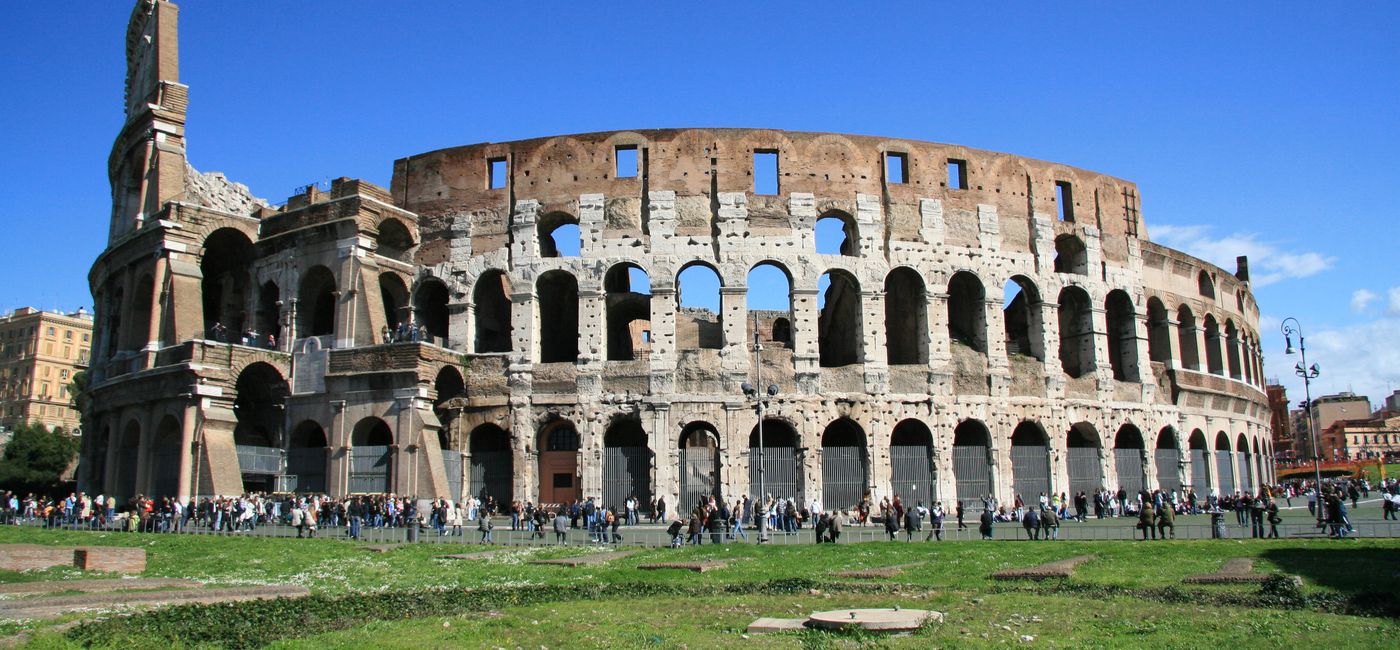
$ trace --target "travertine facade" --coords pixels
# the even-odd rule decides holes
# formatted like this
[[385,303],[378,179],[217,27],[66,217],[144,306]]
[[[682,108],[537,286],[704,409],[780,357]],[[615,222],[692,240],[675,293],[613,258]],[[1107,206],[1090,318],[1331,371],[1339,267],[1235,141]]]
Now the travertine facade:
[[[349,178],[306,190],[278,208],[262,207],[222,183],[221,198],[204,197],[186,172],[182,137],[186,89],[178,84],[173,4],[141,2],[129,31],[132,101],[112,158],[113,237],[90,274],[99,314],[93,416],[100,434],[86,441],[83,479],[114,492],[229,493],[259,487],[347,492],[384,490],[428,496],[464,492],[551,503],[578,496],[665,496],[671,504],[707,493],[756,493],[757,413],[740,384],[776,385],[764,425],[765,491],[845,508],[867,493],[920,499],[1065,492],[1121,485],[1252,487],[1269,476],[1269,418],[1257,341],[1258,315],[1244,262],[1234,274],[1149,241],[1133,183],[1062,165],[957,146],[887,138],[749,129],[688,129],[608,132],[456,147],[396,160],[390,191]],[[689,272],[718,277],[718,312],[680,307]],[[750,291],[788,296],[786,309],[749,310]],[[845,240],[829,252],[818,239],[826,223]],[[761,344],[761,376],[755,379],[755,340]]]

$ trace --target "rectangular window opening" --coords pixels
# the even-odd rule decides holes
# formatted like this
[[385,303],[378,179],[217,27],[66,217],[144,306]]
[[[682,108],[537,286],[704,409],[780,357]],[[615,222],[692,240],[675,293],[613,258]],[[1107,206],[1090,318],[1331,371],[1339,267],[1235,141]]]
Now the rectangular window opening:
[[624,145],[615,147],[615,178],[634,178],[638,176],[638,148],[634,145]]
[[903,153],[893,152],[887,152],[885,160],[886,162],[886,178],[888,183],[893,184],[903,184],[907,182],[907,175],[908,171],[907,162],[907,155]]
[[966,173],[966,161],[958,159],[947,159],[947,185],[948,189],[961,190],[967,188]]
[[753,157],[754,187],[754,195],[779,195],[778,169],[778,152],[774,150],[755,150]]
[[1074,209],[1072,189],[1071,183],[1066,181],[1058,181],[1055,183],[1056,189],[1056,199],[1058,210],[1059,220],[1066,222],[1074,222]]
[[507,160],[504,158],[493,158],[488,160],[488,189],[501,189],[506,187],[507,181],[508,169]]

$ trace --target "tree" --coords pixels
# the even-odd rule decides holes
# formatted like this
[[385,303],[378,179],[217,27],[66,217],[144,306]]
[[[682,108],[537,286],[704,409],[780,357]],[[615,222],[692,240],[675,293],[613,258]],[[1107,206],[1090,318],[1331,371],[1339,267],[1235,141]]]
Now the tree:
[[4,450],[3,460],[0,464],[0,488],[20,492],[55,492],[61,486],[63,473],[68,469],[78,450],[78,439],[59,428],[51,431],[41,423],[17,424],[10,441]]

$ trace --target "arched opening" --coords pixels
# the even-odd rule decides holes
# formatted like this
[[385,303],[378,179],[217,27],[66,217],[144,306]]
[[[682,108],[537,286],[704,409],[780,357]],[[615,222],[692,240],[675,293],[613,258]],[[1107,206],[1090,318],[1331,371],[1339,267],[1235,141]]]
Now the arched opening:
[[257,343],[265,347],[274,347],[270,344],[281,335],[280,319],[281,307],[280,288],[273,282],[269,281],[263,284],[259,293],[256,330],[260,335],[260,339]]
[[540,217],[537,223],[537,239],[541,257],[568,257],[579,256],[581,251],[581,235],[577,217],[563,212],[553,212]]
[[821,367],[837,367],[860,363],[862,310],[859,284],[855,277],[843,270],[832,270],[822,275],[818,283],[818,326],[819,358]]
[[1178,325],[1178,339],[1182,366],[1187,369],[1199,371],[1200,365],[1197,338],[1197,328],[1193,312],[1187,305],[1181,305],[1178,309],[1177,315]]
[[1195,429],[1188,440],[1191,469],[1191,489],[1196,492],[1199,498],[1203,499],[1209,494],[1211,483],[1210,454],[1205,433],[1199,429]]
[[947,310],[948,336],[953,343],[960,343],[975,351],[982,353],[986,353],[986,297],[983,285],[979,278],[970,272],[962,271],[954,274],[948,284]]
[[349,493],[387,493],[393,491],[392,474],[393,434],[387,423],[376,417],[368,417],[359,421],[354,427],[351,439],[352,443]]
[[794,334],[792,324],[792,281],[786,269],[772,262],[763,262],[752,267],[746,277],[746,314],[750,321],[756,317],[761,323],[771,319],[772,343],[791,350],[794,346]]
[[498,270],[492,270],[480,275],[473,289],[475,332],[474,350],[479,353],[510,352],[512,345],[512,335],[510,287],[508,276]]
[[1114,443],[1114,457],[1119,486],[1124,491],[1132,498],[1142,491],[1146,483],[1143,459],[1145,445],[1140,430],[1132,424],[1124,424],[1117,432]]
[[1225,328],[1226,359],[1228,363],[1228,372],[1230,377],[1237,380],[1242,379],[1241,358],[1240,348],[1241,344],[1239,332],[1232,320],[1227,320]]
[[1102,478],[1101,441],[1096,429],[1086,421],[1071,425],[1066,440],[1066,457],[1069,483],[1071,492],[1076,495],[1080,493],[1092,494],[1103,486]]
[[235,385],[234,413],[237,421],[234,431],[234,441],[244,488],[248,492],[276,490],[276,477],[285,471],[283,455],[283,426],[286,398],[289,393],[288,383],[276,368],[267,363],[257,362],[247,366],[239,373]]
[[417,321],[425,328],[428,335],[427,341],[440,345],[446,346],[449,330],[449,313],[448,309],[449,291],[446,285],[438,278],[427,278],[419,283],[413,298]]
[[719,460],[719,434],[716,428],[708,422],[696,421],[686,425],[681,434],[679,442],[681,474],[679,504],[676,512],[683,512],[712,497],[718,500],[722,498],[720,489],[721,483]]
[[461,423],[458,416],[464,411],[466,393],[463,377],[457,368],[451,365],[444,365],[437,374],[434,380],[434,411],[438,418],[440,425],[438,432],[439,445],[450,498],[455,501],[461,498],[463,494],[464,457],[461,447]]
[[1224,375],[1224,366],[1221,347],[1221,335],[1219,326],[1213,315],[1206,315],[1204,323],[1208,370],[1211,374]]
[[126,308],[124,301],[124,293],[121,288],[117,288],[111,293],[106,312],[106,319],[105,340],[109,357],[113,356],[119,351],[125,348],[125,343],[121,338],[122,329],[121,325],[122,319],[121,315]]
[[289,441],[287,456],[287,480],[291,483],[290,490],[296,493],[324,493],[327,487],[326,482],[328,455],[328,439],[322,426],[314,420],[304,420],[295,427]]
[[817,220],[814,231],[816,251],[819,254],[851,256],[859,255],[858,247],[859,237],[856,222],[850,215],[839,211],[834,211],[828,213]]
[[1088,275],[1088,260],[1086,247],[1078,236],[1065,234],[1055,238],[1055,256],[1053,266],[1056,273],[1068,273],[1082,275]]
[[543,426],[538,435],[539,495],[541,504],[566,504],[582,497],[581,485],[578,479],[578,452],[580,448],[580,436],[573,422],[563,419],[555,419]]
[[403,279],[394,273],[382,273],[379,277],[379,284],[384,318],[389,334],[388,341],[407,341],[416,337],[416,331],[410,336],[409,325],[415,325],[410,322],[408,311],[408,291]]
[[721,280],[719,274],[707,264],[693,263],[683,268],[677,275],[677,298],[680,309],[676,315],[676,340],[678,350],[722,349],[724,341],[720,308],[720,294]]
[[[468,494],[477,498],[484,504],[491,498],[498,504],[510,504],[513,500],[514,456],[512,452],[509,433],[495,424],[487,423],[476,426],[468,436],[468,448],[470,459]],[[541,501],[560,502],[553,499],[545,499],[542,494]],[[574,481],[570,472],[570,484]],[[570,492],[569,501],[573,498]]]
[[905,503],[917,503],[920,499],[930,505],[938,500],[936,473],[933,450],[933,436],[926,424],[916,419],[906,419],[896,425],[891,435],[890,459],[891,465],[891,493],[903,495]]
[[783,347],[792,348],[792,336],[791,325],[789,319],[784,317],[778,317],[773,320],[771,332],[771,342],[776,345]]
[[[130,307],[130,324],[125,333],[128,338],[125,347],[129,349],[143,349],[151,339],[150,322],[153,306],[153,278],[149,275],[143,275],[137,281],[133,289],[132,301]],[[241,329],[235,329],[234,332],[241,332]],[[236,338],[230,338],[229,341],[236,341]]]
[[891,365],[915,364],[922,365],[928,362],[927,296],[923,281],[917,272],[907,267],[898,267],[890,272],[885,278],[885,322],[887,362]]
[[1171,330],[1167,312],[1161,300],[1155,297],[1148,298],[1147,305],[1149,357],[1151,361],[1165,363],[1170,361],[1171,347],[1170,349]]
[[976,502],[991,493],[991,467],[988,456],[990,436],[984,424],[976,420],[965,420],[957,426],[954,432],[952,456],[957,498],[961,502]]
[[392,218],[386,218],[378,224],[376,239],[376,253],[381,256],[403,262],[411,262],[411,252],[415,244],[412,236],[406,225],[398,219]]
[[1154,453],[1154,463],[1158,485],[1162,490],[1175,492],[1181,488],[1179,465],[1180,465],[1180,455],[1176,433],[1171,427],[1164,427],[1158,434],[1156,446]]
[[649,446],[648,437],[639,420],[621,417],[612,423],[604,435],[603,476],[603,506],[615,508],[618,513],[625,513],[625,502],[631,496],[640,504],[648,504],[652,496],[652,477],[653,453]]
[[116,492],[124,501],[137,495],[136,473],[138,469],[140,441],[142,435],[140,425],[133,419],[125,425],[119,445],[116,465],[114,469],[114,484]]
[[200,264],[205,330],[215,329],[216,325],[229,332],[240,333],[252,324],[246,317],[249,300],[248,292],[252,282],[250,267],[256,256],[254,246],[247,236],[234,228],[222,228],[216,230],[205,239]]
[[1131,298],[1123,290],[1114,290],[1109,293],[1105,302],[1108,354],[1115,380],[1136,382],[1140,379],[1137,347],[1138,335],[1136,327],[1136,313]]
[[1015,493],[1021,497],[1026,504],[1037,504],[1040,496],[1050,497],[1053,493],[1051,488],[1050,473],[1049,442],[1046,432],[1036,423],[1029,421],[1023,421],[1015,428],[1011,437],[1011,450],[1012,472]]
[[298,337],[320,336],[334,334],[338,293],[336,279],[332,272],[324,266],[315,266],[303,274],[298,293]]
[[651,343],[650,336],[651,297],[649,276],[639,267],[628,262],[612,266],[604,277],[607,330],[607,359],[622,361],[644,358],[649,351]]
[[1200,296],[1211,299],[1215,299],[1215,292],[1214,283],[1210,275],[1204,269],[1198,273],[1198,291]]
[[1044,342],[1043,323],[1040,307],[1041,299],[1036,285],[1028,278],[1019,275],[1012,277],[1005,287],[1004,296],[1003,318],[1005,329],[1007,355],[1027,355],[1043,362],[1044,358]]
[[1221,495],[1233,494],[1237,488],[1232,465],[1230,440],[1228,436],[1223,430],[1217,433],[1215,448],[1215,466],[1219,489]]
[[179,489],[181,456],[185,451],[181,443],[181,427],[179,419],[172,415],[165,415],[157,428],[151,452],[152,497],[177,497]]
[[1081,288],[1070,286],[1061,291],[1059,299],[1059,355],[1063,371],[1073,379],[1093,372],[1095,367],[1094,350],[1094,337],[1091,304],[1088,294]]
[[1252,454],[1246,437],[1242,433],[1237,435],[1236,452],[1236,460],[1238,476],[1241,491],[1246,494],[1254,493],[1256,483],[1253,469]]
[[841,418],[828,425],[822,436],[822,478],[823,482],[822,503],[824,509],[853,509],[866,494],[869,483],[868,450],[865,433],[859,425],[847,418]]
[[542,274],[537,283],[537,291],[539,335],[539,358],[541,363],[575,363],[578,356],[578,339],[579,293],[576,279],[570,273],[555,270]]
[[768,418],[763,421],[762,451],[760,455],[759,428],[756,424],[751,433],[749,443],[749,478],[751,494],[771,496],[778,499],[798,498],[800,461],[798,447],[799,437],[792,425],[783,420]]
[[1270,478],[1266,472],[1264,463],[1266,456],[1260,453],[1260,444],[1257,438],[1252,441],[1253,445],[1252,454],[1252,465],[1254,479],[1253,486],[1257,490],[1270,482]]

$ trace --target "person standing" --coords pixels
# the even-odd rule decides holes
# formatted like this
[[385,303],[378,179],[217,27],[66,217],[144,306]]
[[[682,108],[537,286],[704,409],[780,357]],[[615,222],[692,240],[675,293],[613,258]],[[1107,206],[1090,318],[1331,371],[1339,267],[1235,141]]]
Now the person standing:
[[1265,505],[1262,498],[1256,496],[1250,503],[1251,536],[1254,538],[1265,538],[1264,519]]
[[1038,508],[1027,508],[1022,518],[1022,524],[1029,540],[1038,540],[1040,532],[1040,517]]
[[492,520],[492,515],[488,512],[482,512],[478,520],[478,530],[481,535],[480,543],[485,544],[492,543],[492,531],[494,527]]
[[1276,501],[1271,499],[1266,508],[1266,514],[1269,525],[1269,533],[1267,537],[1276,539],[1279,538],[1278,525],[1281,521],[1281,519]]
[[925,541],[930,541],[936,538],[938,541],[942,541],[944,522],[946,515],[940,503],[936,501],[931,511],[931,529],[929,534]]
[[1048,508],[1041,513],[1042,540],[1058,540],[1059,517],[1054,508]]
[[744,500],[740,499],[735,501],[731,515],[731,519],[733,523],[730,533],[730,538],[735,539],[741,538],[745,541],[749,541],[743,525],[746,512]]
[[1155,516],[1154,509],[1150,502],[1143,504],[1139,511],[1139,520],[1137,527],[1143,531],[1143,541],[1149,540],[1149,534],[1151,539],[1156,539]]
[[980,519],[979,530],[983,540],[989,540],[993,539],[994,513],[990,510],[983,510]]
[[830,543],[837,543],[841,534],[844,517],[844,513],[837,511],[832,511],[828,524],[828,532]]

